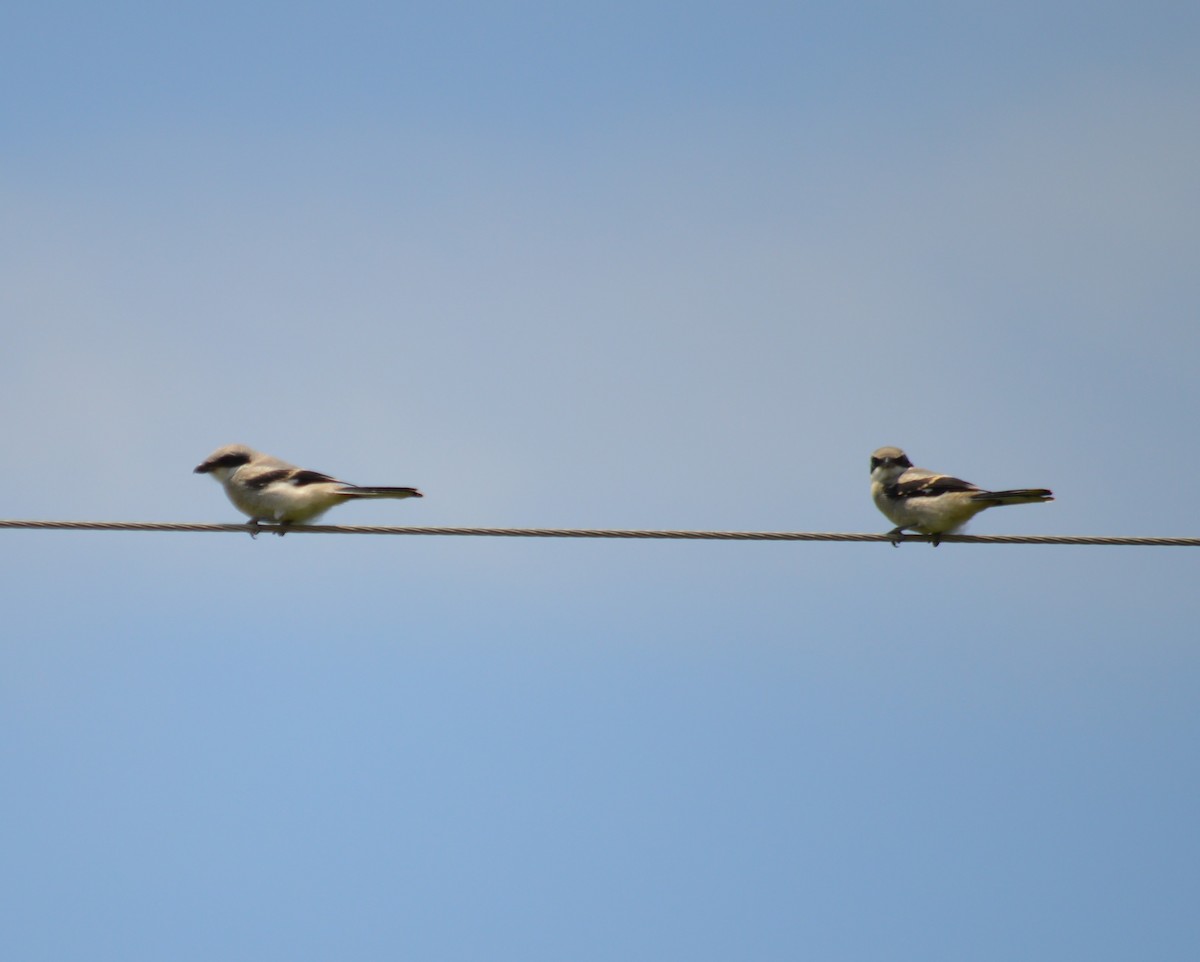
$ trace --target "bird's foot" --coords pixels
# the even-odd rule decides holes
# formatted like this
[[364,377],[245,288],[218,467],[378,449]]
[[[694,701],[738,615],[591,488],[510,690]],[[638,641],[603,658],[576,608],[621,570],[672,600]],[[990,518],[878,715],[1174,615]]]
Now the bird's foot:
[[258,534],[265,530],[282,537],[286,532],[289,522],[282,522],[265,525],[261,524],[264,519],[256,518],[251,518],[246,524],[252,539],[256,538]]
[[903,527],[897,527],[886,533],[889,539],[893,548],[899,547],[903,533]]

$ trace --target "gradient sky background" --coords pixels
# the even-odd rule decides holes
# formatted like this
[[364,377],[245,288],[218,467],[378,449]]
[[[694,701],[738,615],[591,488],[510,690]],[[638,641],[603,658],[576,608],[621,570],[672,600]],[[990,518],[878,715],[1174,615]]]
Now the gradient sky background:
[[[190,470],[214,448],[235,440],[360,483],[419,485],[425,500],[348,505],[331,523],[885,531],[867,493],[869,452],[898,443],[919,463],[993,487],[1050,486],[1057,502],[983,514],[973,533],[1197,535],[1200,269],[1200,6],[1182,3],[622,3],[206,3],[18,3],[0,15],[0,365],[1,517],[40,519],[238,521],[219,488]],[[0,535],[5,628],[0,646],[0,956],[16,960],[663,960],[1192,960],[1200,940],[1199,555],[1194,549],[591,542],[9,531]]]

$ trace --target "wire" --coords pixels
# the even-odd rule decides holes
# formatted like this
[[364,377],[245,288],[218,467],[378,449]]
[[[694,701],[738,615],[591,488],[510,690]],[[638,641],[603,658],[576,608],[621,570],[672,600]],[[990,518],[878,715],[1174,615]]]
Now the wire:
[[[290,525],[285,528],[287,534],[335,534],[556,538],[699,540],[740,541],[893,542],[889,534],[760,531],[519,528],[332,525]],[[112,522],[0,520],[0,529],[245,533],[282,533],[277,526],[265,525],[158,522]],[[1167,546],[1200,547],[1200,537],[1126,537],[1039,535],[976,535],[944,534],[939,538],[942,543],[1087,545],[1102,546]],[[930,535],[903,534],[896,541],[930,543]]]

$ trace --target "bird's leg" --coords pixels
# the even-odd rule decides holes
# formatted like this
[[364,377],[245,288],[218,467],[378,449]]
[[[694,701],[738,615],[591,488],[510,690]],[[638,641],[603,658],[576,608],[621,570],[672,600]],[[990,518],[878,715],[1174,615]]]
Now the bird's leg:
[[291,522],[285,521],[281,521],[273,527],[273,533],[282,538],[287,532],[287,530],[290,526]]
[[255,518],[251,518],[245,523],[248,529],[252,540],[256,539],[259,532],[259,519]]
[[886,533],[894,548],[899,547],[901,537],[903,533],[903,526],[899,526]]
[[930,542],[934,548],[940,545],[941,541],[941,533],[932,533],[930,536]]

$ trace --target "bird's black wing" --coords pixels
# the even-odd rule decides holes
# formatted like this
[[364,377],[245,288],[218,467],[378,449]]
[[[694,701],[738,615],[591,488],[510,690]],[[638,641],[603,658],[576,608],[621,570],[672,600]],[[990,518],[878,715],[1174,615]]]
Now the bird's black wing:
[[259,490],[276,483],[287,483],[297,487],[301,487],[316,483],[342,483],[329,476],[314,471],[291,468],[281,468],[262,472],[249,477],[243,481],[248,488]]
[[312,470],[297,470],[289,480],[289,483],[299,487],[317,483],[330,483],[341,484],[343,483],[334,478]]
[[929,477],[902,480],[886,487],[886,492],[889,497],[898,500],[905,500],[913,498],[932,497],[956,492],[973,493],[980,491],[978,486],[954,477],[937,475]]

